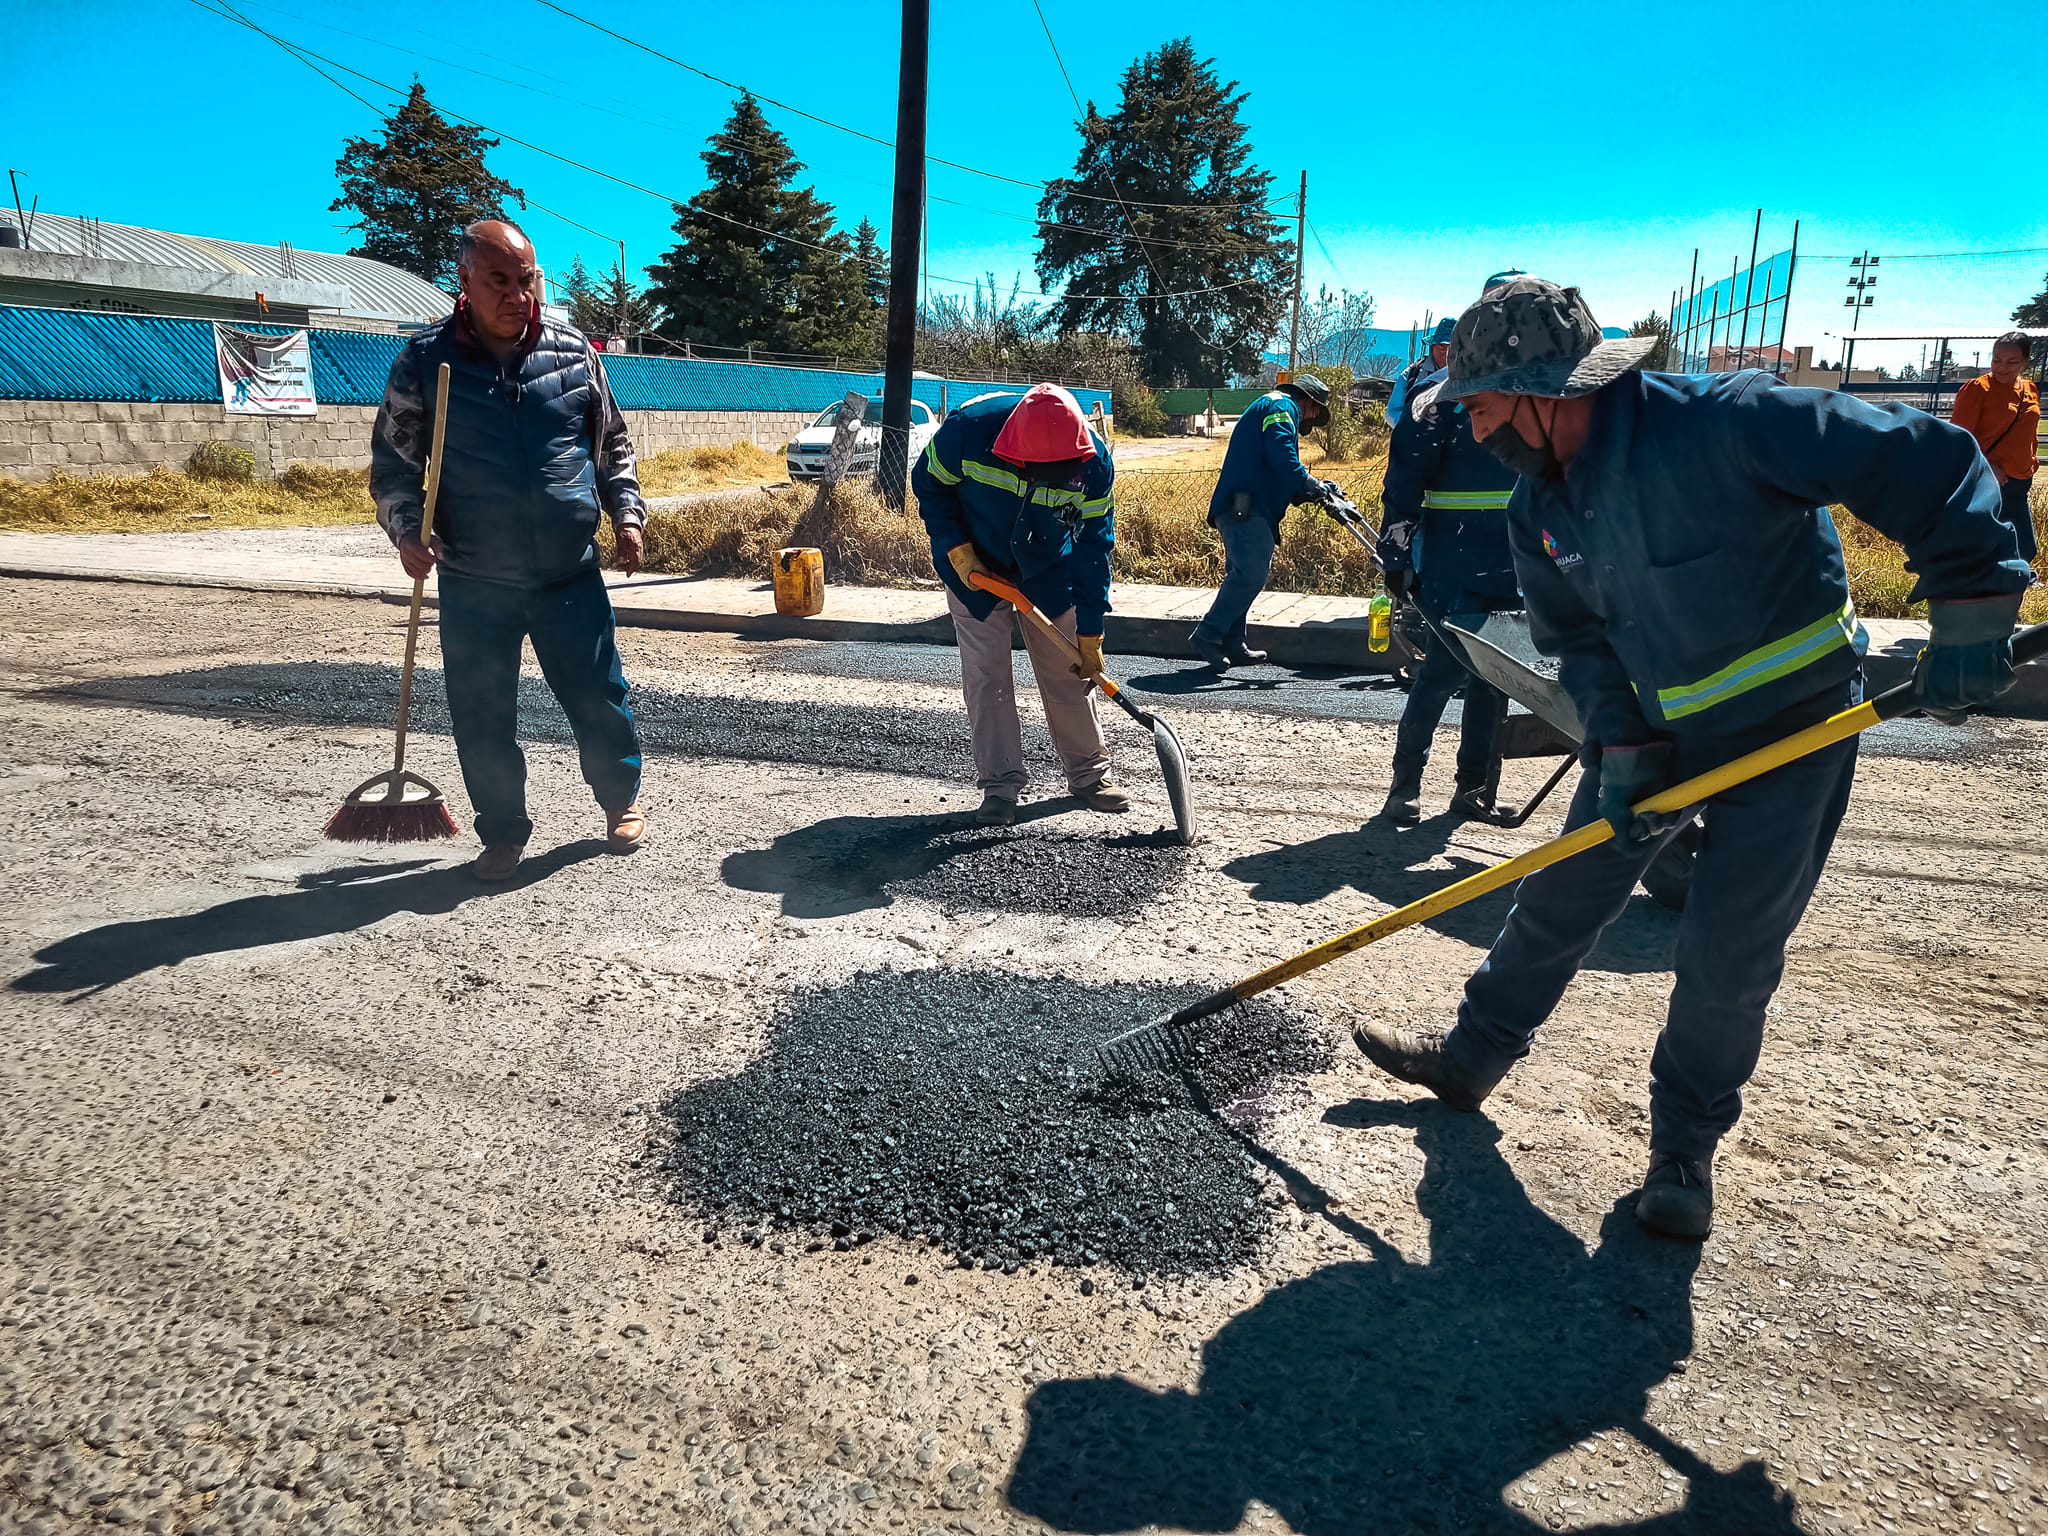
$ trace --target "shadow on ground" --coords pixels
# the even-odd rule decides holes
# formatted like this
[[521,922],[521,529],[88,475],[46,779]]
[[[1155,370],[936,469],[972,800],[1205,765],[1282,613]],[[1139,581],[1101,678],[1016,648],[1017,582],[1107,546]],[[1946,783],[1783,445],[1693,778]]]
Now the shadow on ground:
[[105,924],[56,941],[33,955],[40,966],[10,983],[13,991],[45,993],[103,990],[148,972],[201,956],[338,934],[364,928],[398,912],[443,915],[470,900],[520,889],[607,851],[602,840],[585,838],[523,861],[514,879],[497,885],[480,883],[466,864],[447,866],[423,859],[376,865],[353,865],[302,876],[299,890],[240,898],[194,913]]
[[1119,916],[1150,904],[1179,883],[1191,858],[1172,831],[1110,832],[1119,822],[1093,815],[1065,796],[1025,804],[1014,828],[977,827],[969,810],[953,816],[835,817],[779,835],[769,847],[729,854],[720,868],[724,881],[735,889],[782,894],[784,915],[802,918],[828,917],[888,905],[900,896],[918,896],[946,909],[1057,914],[1070,917]]
[[1757,1536],[1797,1532],[1792,1500],[1756,1461],[1721,1474],[1644,1422],[1646,1394],[1692,1351],[1690,1284],[1700,1250],[1641,1235],[1624,1200],[1607,1216],[1594,1252],[1532,1203],[1497,1150],[1498,1130],[1481,1116],[1458,1116],[1433,1103],[1351,1102],[1324,1117],[1346,1128],[1411,1126],[1428,1163],[1416,1198],[1431,1227],[1429,1263],[1416,1265],[1361,1227],[1371,1259],[1332,1266],[1275,1291],[1208,1341],[1198,1390],[1155,1392],[1122,1378],[1046,1382],[1029,1397],[1029,1434],[1007,1492],[1013,1507],[1062,1531],[1117,1532],[1156,1525],[1205,1532],[1238,1530],[1252,1498],[1271,1506],[1300,1534],[1540,1531],[1544,1523],[1507,1503],[1509,1485],[1594,1432],[1621,1429],[1691,1482],[1683,1508],[1591,1529]]
[[[1396,908],[1438,891],[1498,862],[1486,849],[1487,826],[1441,815],[1407,829],[1376,819],[1359,828],[1239,857],[1222,866],[1223,873],[1246,884],[1255,900],[1308,905],[1348,886]],[[1586,960],[1586,968],[1619,975],[1671,970],[1680,918],[1638,890]],[[1512,886],[1445,912],[1421,925],[1485,951],[1491,947],[1514,901]],[[1450,867],[1416,868],[1447,854]]]

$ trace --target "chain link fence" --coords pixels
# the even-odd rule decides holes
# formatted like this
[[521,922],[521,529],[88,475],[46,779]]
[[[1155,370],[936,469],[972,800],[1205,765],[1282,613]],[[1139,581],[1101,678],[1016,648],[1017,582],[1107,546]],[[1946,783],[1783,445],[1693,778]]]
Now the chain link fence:
[[[1116,479],[1116,545],[1112,568],[1115,580],[1195,587],[1218,585],[1224,572],[1220,538],[1206,520],[1219,476],[1214,470],[1130,470],[1120,471]],[[1368,597],[1381,588],[1367,549],[1317,507],[1294,509],[1283,521],[1268,590]],[[1383,469],[1379,464],[1332,469],[1318,477],[1334,479],[1371,522],[1378,521]]]

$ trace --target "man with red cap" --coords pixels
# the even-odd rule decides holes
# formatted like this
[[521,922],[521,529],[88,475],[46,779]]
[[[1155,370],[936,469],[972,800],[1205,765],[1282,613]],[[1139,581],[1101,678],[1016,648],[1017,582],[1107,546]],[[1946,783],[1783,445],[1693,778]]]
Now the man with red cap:
[[932,542],[934,568],[945,584],[956,631],[979,786],[985,797],[976,817],[983,825],[1010,825],[1027,780],[1011,665],[1013,605],[969,584],[975,571],[1009,582],[1078,644],[1086,676],[1030,624],[1023,631],[1053,743],[1073,797],[1097,812],[1126,812],[1131,799],[1110,777],[1110,764],[1092,694],[1092,679],[1102,671],[1102,637],[1109,604],[1113,466],[1108,445],[1091,431],[1073,394],[1045,382],[1022,394],[990,394],[969,402],[950,414],[913,468],[911,483]]

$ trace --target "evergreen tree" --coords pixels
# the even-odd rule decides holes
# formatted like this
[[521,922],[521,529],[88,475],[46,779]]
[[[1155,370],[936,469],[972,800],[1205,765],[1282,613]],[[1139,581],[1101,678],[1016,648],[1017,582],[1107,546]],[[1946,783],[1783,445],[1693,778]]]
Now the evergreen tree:
[[488,172],[483,155],[500,143],[476,128],[452,124],[433,108],[416,77],[406,104],[383,122],[379,139],[349,138],[335,167],[342,191],[329,210],[357,213],[362,242],[349,254],[388,262],[445,289],[453,289],[461,229],[476,220],[504,216],[506,198],[525,208],[523,192]]
[[2048,327],[2048,275],[2044,275],[2042,291],[2015,309],[2011,318],[2020,325],[2030,327]]
[[879,245],[879,229],[864,216],[854,231],[854,258],[862,270],[865,296],[870,307],[886,308],[888,284],[888,259],[886,251]]
[[1263,345],[1280,329],[1291,290],[1293,246],[1267,208],[1272,178],[1252,164],[1239,114],[1245,98],[1182,38],[1146,55],[1124,72],[1117,111],[1104,117],[1091,102],[1078,125],[1083,140],[1073,177],[1050,181],[1039,205],[1040,249],[1035,268],[1042,283],[1068,285],[1052,314],[1060,330],[1119,331],[1136,336],[1153,383],[1219,383],[1256,370]]
[[573,259],[567,275],[558,285],[576,328],[587,335],[604,333],[603,305],[595,282],[579,255]]
[[1653,311],[1629,327],[1627,334],[1631,337],[1656,337],[1657,344],[1646,358],[1643,367],[1649,371],[1665,371],[1671,362],[1671,338],[1668,319],[1663,315]]
[[858,332],[868,303],[861,269],[855,264],[846,235],[834,229],[833,210],[809,189],[790,186],[802,169],[784,136],[770,126],[752,94],[742,94],[728,123],[702,154],[711,186],[690,204],[676,204],[678,244],[647,271],[654,280],[647,296],[665,312],[659,332],[667,337],[729,347],[750,345],[769,351],[821,353],[839,349]]

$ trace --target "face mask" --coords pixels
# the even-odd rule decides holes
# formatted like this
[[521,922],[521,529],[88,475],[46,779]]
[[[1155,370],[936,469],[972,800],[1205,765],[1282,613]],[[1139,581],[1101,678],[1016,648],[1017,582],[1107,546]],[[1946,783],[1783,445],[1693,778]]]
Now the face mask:
[[[1481,445],[1507,467],[1519,475],[1542,480],[1560,480],[1563,476],[1563,466],[1555,450],[1549,431],[1543,427],[1540,416],[1536,418],[1544,439],[1540,446],[1530,446],[1516,428],[1514,414],[1508,421],[1482,440]],[[1519,401],[1515,410],[1519,414]]]

